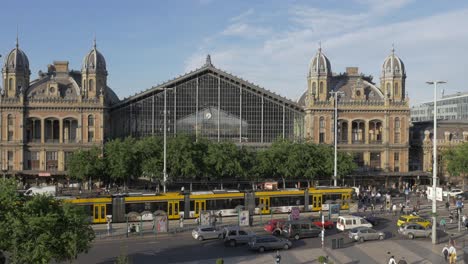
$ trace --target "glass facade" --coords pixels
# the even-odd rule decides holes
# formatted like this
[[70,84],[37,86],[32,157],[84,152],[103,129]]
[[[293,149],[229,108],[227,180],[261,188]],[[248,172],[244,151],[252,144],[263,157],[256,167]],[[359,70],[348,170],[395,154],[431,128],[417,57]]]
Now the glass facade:
[[152,135],[162,136],[164,127],[164,110],[166,105],[166,122],[168,137],[179,133],[194,134],[198,137],[218,141],[231,141],[244,144],[255,143],[270,143],[278,139],[303,140],[304,118],[304,113],[300,106],[293,102],[209,66],[197,72],[188,74],[177,79],[153,88],[140,94],[125,100],[113,107],[111,114],[113,138],[126,136],[141,137]]

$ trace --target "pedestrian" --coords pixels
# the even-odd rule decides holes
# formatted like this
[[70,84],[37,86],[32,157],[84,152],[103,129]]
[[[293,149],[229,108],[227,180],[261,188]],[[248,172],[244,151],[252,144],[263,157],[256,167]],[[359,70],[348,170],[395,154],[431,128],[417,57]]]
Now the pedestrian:
[[182,230],[184,227],[184,219],[183,215],[181,215],[179,221],[179,226]]
[[443,229],[445,233],[446,231],[446,221],[443,217],[440,221],[440,225]]
[[395,205],[394,203],[392,207],[393,215],[396,216],[397,210],[397,208],[396,203]]
[[448,201],[446,201],[445,206],[448,212],[449,212],[450,204]]
[[220,211],[218,215],[218,216],[220,220],[221,225],[222,223],[222,212]]
[[404,212],[404,210],[405,206],[401,203],[400,204],[400,214],[401,216]]
[[454,216],[452,211],[451,213],[450,211],[449,220],[450,218],[450,223],[453,223]]
[[391,256],[388,262],[388,264],[397,264],[395,259],[394,256]]
[[449,263],[451,264],[455,264],[456,262],[456,261],[457,256],[456,249],[453,245],[448,249],[449,257]]
[[444,255],[444,259],[446,263],[448,260],[449,249],[448,245],[445,245],[443,249],[442,250],[442,254]]
[[288,215],[288,221],[291,221],[292,220],[292,216],[291,211],[289,208]]

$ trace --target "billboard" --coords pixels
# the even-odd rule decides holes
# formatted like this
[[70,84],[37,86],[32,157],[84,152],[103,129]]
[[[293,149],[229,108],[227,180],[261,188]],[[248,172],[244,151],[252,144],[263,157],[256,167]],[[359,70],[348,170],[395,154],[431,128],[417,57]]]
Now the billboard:
[[247,210],[243,210],[245,211],[240,211],[239,220],[239,226],[249,226],[249,211]]
[[[436,201],[443,201],[443,191],[441,187],[436,187]],[[433,199],[433,187],[428,187],[427,190],[427,197],[430,201],[431,200]]]

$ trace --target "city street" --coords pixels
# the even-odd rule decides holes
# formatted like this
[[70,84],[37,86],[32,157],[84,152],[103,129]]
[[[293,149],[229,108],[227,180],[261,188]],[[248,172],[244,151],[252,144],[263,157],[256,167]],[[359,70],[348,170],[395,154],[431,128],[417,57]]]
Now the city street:
[[[444,243],[448,241],[448,236],[452,234],[457,243],[460,253],[464,243],[464,229],[461,236],[458,233],[456,222],[448,224],[448,235],[443,232],[439,229],[439,244],[433,247],[429,238],[410,240],[398,235],[396,225],[397,216],[389,215],[377,215],[383,219],[374,229],[384,231],[387,238],[383,241],[373,241],[361,243],[353,242],[347,237],[348,233],[339,232],[335,229],[326,231],[326,249],[321,250],[321,238],[311,238],[294,241],[292,249],[285,251],[281,251],[282,263],[312,263],[321,255],[328,255],[337,263],[374,263],[389,257],[388,252],[395,255],[398,259],[403,256],[410,263],[420,261],[429,261],[417,263],[438,263],[442,260],[440,253]],[[135,263],[214,263],[217,258],[223,258],[228,263],[272,263],[275,252],[258,253],[250,251],[247,246],[226,247],[221,240],[214,240],[201,242],[193,239],[190,232],[170,234],[162,234],[158,236],[150,236],[122,238],[97,239],[89,253],[78,257],[78,263],[113,263],[120,254],[126,255]],[[336,238],[344,238],[344,248],[331,250],[331,240]],[[421,212],[422,217],[428,218],[430,211],[429,202],[423,202]],[[441,217],[447,217],[448,213],[443,204],[439,203],[438,209]],[[259,225],[250,229],[258,234],[266,234]],[[395,198],[394,202],[399,204],[402,198]],[[276,218],[284,218],[286,215],[280,215]]]

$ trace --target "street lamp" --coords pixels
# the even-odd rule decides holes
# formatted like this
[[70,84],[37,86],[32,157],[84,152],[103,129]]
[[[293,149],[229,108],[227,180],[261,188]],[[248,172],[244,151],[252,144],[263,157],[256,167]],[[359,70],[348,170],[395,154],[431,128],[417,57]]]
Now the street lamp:
[[338,100],[338,96],[343,95],[344,95],[344,92],[340,91],[330,91],[330,93],[333,97],[334,96],[335,101],[334,106],[334,175],[333,179],[335,188],[337,185],[337,129],[338,123],[337,116],[338,106],[337,108]]
[[3,179],[5,182],[6,178],[6,174],[7,170],[4,166],[2,169],[3,175]]
[[432,212],[433,216],[432,217],[432,243],[435,245],[437,241],[436,235],[436,227],[437,223],[436,210],[437,205],[436,202],[436,197],[437,175],[437,84],[442,84],[447,83],[444,81],[429,81],[425,83],[430,85],[434,85],[434,95],[433,130],[433,183]]

